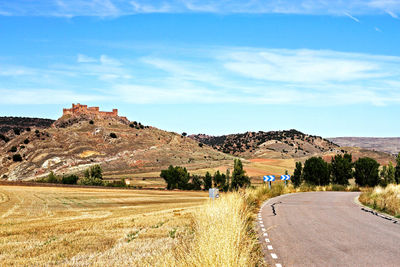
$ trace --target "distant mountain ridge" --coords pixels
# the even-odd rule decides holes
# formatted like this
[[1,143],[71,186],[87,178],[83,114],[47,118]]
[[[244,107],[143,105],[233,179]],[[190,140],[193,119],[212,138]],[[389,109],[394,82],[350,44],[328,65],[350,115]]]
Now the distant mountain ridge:
[[390,154],[396,154],[400,152],[400,137],[374,138],[376,137],[337,137],[333,138],[326,138],[329,140],[341,146],[348,147],[358,147],[366,149],[389,153]]
[[18,129],[23,130],[27,128],[33,127],[38,128],[42,128],[42,129],[50,127],[54,121],[55,120],[39,118],[19,117],[0,117],[0,133],[5,133],[13,129]]
[[329,152],[335,152],[339,151],[339,146],[332,142],[319,136],[309,135],[293,129],[289,130],[281,131],[273,131],[265,132],[261,131],[257,132],[249,132],[218,136],[211,136],[203,134],[191,135],[188,137],[210,146],[222,152],[237,156],[241,156],[247,158],[261,157],[276,158],[294,158],[307,156]]

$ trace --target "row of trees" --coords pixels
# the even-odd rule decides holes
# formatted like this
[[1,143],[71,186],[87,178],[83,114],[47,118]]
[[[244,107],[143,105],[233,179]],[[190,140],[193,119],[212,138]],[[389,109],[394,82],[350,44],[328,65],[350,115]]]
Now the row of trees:
[[167,189],[198,190],[207,190],[213,187],[219,188],[221,191],[236,190],[240,188],[250,186],[250,178],[246,174],[243,168],[242,162],[238,159],[235,159],[234,164],[234,168],[231,176],[228,169],[225,174],[218,171],[213,174],[207,172],[204,177],[197,175],[190,175],[186,168],[178,166],[169,166],[169,168],[160,172],[160,177],[164,179],[167,184]]
[[400,183],[400,152],[396,159],[397,165],[395,168],[391,162],[387,166],[383,166],[381,171],[379,170],[380,164],[374,159],[367,157],[360,158],[354,162],[352,160],[352,154],[345,154],[332,157],[331,163],[327,163],[320,157],[312,157],[306,160],[303,168],[301,161],[297,163],[292,178],[292,182],[296,188],[303,182],[314,185],[327,185],[330,183],[334,184],[347,185],[349,184],[349,179],[354,178],[357,185],[362,186],[375,186],[379,184],[384,186],[391,183]]

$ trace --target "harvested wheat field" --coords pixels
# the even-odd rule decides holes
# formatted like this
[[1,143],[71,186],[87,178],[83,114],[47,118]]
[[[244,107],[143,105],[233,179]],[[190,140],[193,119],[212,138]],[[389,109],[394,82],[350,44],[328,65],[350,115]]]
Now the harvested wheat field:
[[189,229],[192,221],[190,212],[193,207],[203,204],[207,198],[206,192],[181,192],[162,191],[82,188],[8,186],[0,186],[0,266],[21,265],[29,266],[50,265],[78,265],[126,266],[163,265],[161,256],[171,249],[179,239],[179,235],[184,235]]

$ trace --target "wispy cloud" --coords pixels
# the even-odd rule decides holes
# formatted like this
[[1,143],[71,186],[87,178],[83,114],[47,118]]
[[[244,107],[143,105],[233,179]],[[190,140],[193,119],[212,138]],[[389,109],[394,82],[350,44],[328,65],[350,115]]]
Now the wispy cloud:
[[352,19],[354,21],[358,23],[360,23],[360,20],[353,16],[349,13],[345,12],[344,14],[348,17]]
[[388,14],[397,19],[397,13],[400,12],[400,2],[396,0],[350,0],[346,1],[340,0],[300,0],[296,1],[290,0],[230,0],[226,1],[210,0],[155,0],[151,1],[145,0],[39,0],[35,1],[21,0],[15,0],[13,1],[4,1],[0,2],[0,15],[31,16],[56,16],[63,17],[86,16],[113,17],[143,13],[219,13],[223,14],[240,13],[277,13],[286,14],[331,15],[348,16],[357,21],[355,15],[372,14]]
[[[108,55],[89,56],[81,54],[68,64],[52,64],[39,69],[28,66],[12,66],[0,64],[2,82],[0,104],[55,103],[65,103],[89,100],[134,103],[225,103],[286,104],[302,106],[333,106],[363,104],[379,106],[383,105],[400,104],[400,57],[374,55],[323,50],[306,50],[272,49],[237,47],[203,47],[191,50],[190,57],[180,56],[176,58],[169,56],[144,56],[127,59],[114,58]],[[175,47],[175,51],[179,54],[179,49]]]

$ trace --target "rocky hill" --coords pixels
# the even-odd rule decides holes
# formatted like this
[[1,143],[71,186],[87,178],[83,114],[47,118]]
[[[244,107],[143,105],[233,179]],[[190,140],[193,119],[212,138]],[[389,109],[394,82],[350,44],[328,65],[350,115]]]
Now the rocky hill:
[[215,150],[194,140],[175,133],[164,131],[153,127],[149,127],[120,117],[106,117],[89,114],[63,116],[49,127],[45,129],[34,127],[29,131],[22,131],[17,134],[12,130],[3,135],[7,140],[0,139],[0,178],[12,180],[37,178],[46,175],[53,170],[56,174],[71,173],[79,173],[89,166],[95,164],[101,164],[106,175],[117,175],[141,173],[161,170],[171,164],[185,166],[191,168],[204,168],[219,164],[225,160],[232,162],[232,157]]
[[388,138],[384,138],[362,137],[338,137],[334,138],[327,138],[331,141],[341,146],[352,147],[358,147],[366,149],[389,153],[390,154],[396,154],[400,152],[400,138],[396,137]]
[[54,121],[55,120],[38,118],[16,117],[0,117],[0,133],[5,133],[11,130],[16,129],[22,131],[33,127],[38,128],[47,128],[51,126]]
[[219,136],[210,136],[202,134],[188,136],[195,140],[208,145],[222,152],[237,156],[248,158],[293,158],[304,157],[314,155],[318,155],[322,153],[333,153],[340,151],[339,146],[332,142],[318,136],[308,135],[296,130],[281,131],[275,131],[265,132],[261,131],[257,132],[248,132],[240,134],[234,134]]

